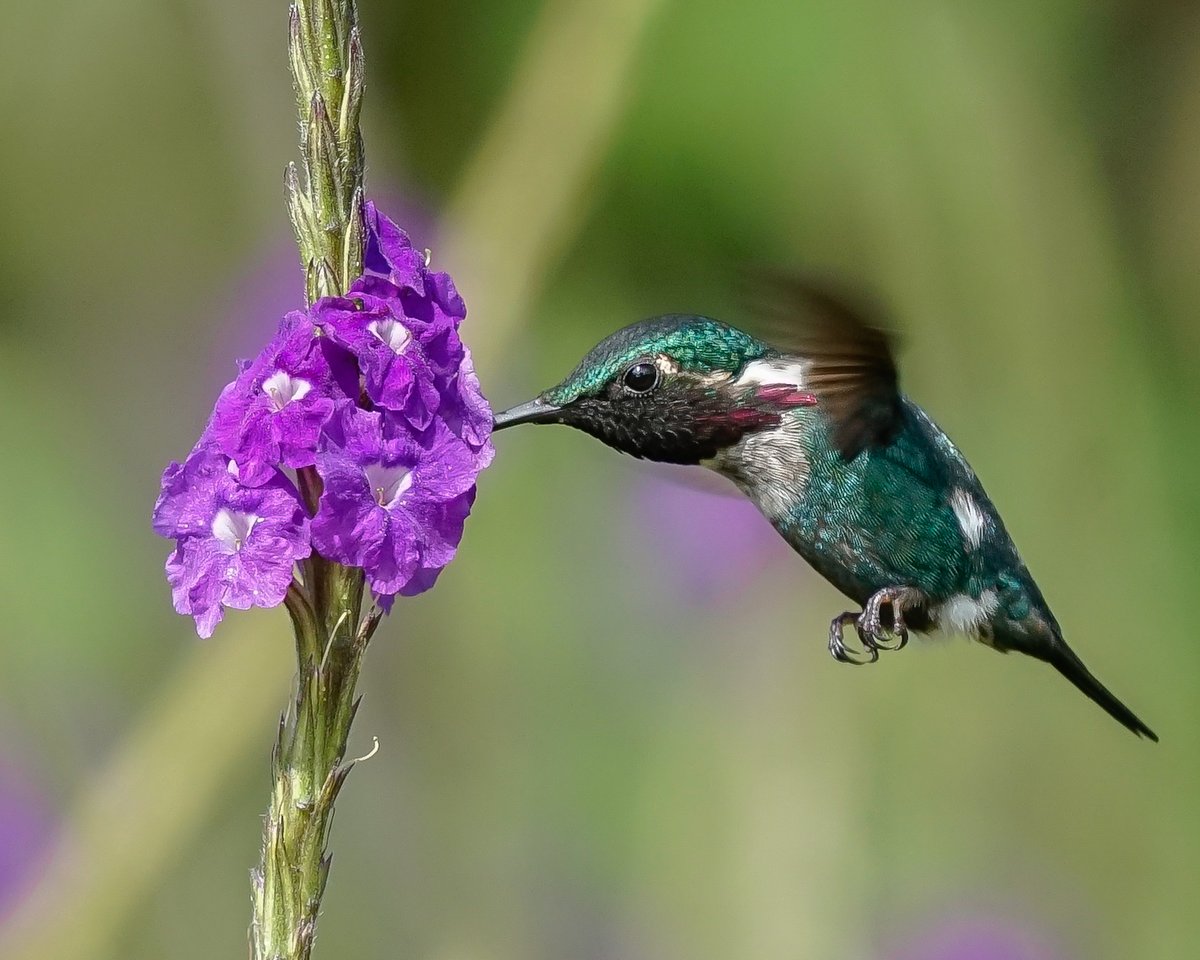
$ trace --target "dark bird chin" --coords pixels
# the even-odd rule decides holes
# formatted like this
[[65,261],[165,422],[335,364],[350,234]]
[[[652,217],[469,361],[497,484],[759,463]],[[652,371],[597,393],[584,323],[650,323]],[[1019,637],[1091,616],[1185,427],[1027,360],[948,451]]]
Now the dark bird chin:
[[781,412],[795,405],[789,398],[760,397],[755,393],[732,396],[705,381],[679,376],[650,393],[632,395],[615,385],[600,393],[575,397],[561,404],[550,401],[553,391],[494,415],[494,430],[525,423],[560,423],[586,433],[614,449],[639,458],[674,464],[697,464],[715,457],[720,451],[740,441],[745,434],[779,425]]
[[548,423],[563,422],[563,408],[536,398],[528,402],[494,414],[493,431],[516,425],[527,423]]
[[599,399],[586,398],[563,408],[557,421],[585,432],[614,449],[635,457],[664,463],[694,465],[712,458],[721,450],[739,441],[746,432],[777,425],[778,414],[757,410],[752,418],[720,407],[717,400],[682,396],[671,398],[661,397],[636,404],[630,402],[618,408]]

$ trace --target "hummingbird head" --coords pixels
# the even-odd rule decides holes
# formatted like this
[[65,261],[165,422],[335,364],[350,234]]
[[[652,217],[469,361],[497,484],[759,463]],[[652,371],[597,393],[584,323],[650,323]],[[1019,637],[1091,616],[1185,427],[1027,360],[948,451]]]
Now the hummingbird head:
[[635,323],[614,333],[592,348],[568,377],[530,401],[495,415],[496,430],[521,423],[562,423],[587,432],[608,445],[636,457],[679,464],[695,464],[714,457],[718,451],[739,441],[745,433],[777,425],[783,409],[814,403],[814,397],[800,390],[797,378],[776,383],[760,375],[746,376],[748,366],[762,360],[767,368],[782,358],[780,353],[754,337],[717,320],[691,315],[668,315]]

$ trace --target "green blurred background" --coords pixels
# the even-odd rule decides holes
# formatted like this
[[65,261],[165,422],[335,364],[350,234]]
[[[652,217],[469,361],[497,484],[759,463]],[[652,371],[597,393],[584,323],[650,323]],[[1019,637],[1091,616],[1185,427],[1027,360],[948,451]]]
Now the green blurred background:
[[[1158,747],[1132,738],[1045,666],[954,641],[922,643],[863,671],[834,664],[824,647],[827,622],[845,604],[736,500],[697,493],[566,429],[503,434],[457,561],[432,593],[399,606],[370,651],[355,745],[380,752],[354,773],[340,802],[318,956],[427,958],[1041,960],[1190,957],[1200,942],[1200,642],[1196,636],[1200,376],[1200,9],[1166,0],[747,2],[449,0],[427,5],[360,0],[368,59],[367,184],[457,278],[472,313],[464,330],[493,403],[512,404],[554,381],[601,335],[640,316],[683,309],[745,319],[729,279],[739,262],[780,262],[833,272],[884,301],[905,337],[904,384],[968,453],[1080,655],[1163,737]],[[282,202],[282,166],[298,154],[284,52],[285,3],[113,1],[10,5],[0,37],[0,285],[0,818],[0,957],[38,959],[242,956],[275,717],[288,695],[290,651],[283,612],[232,615],[208,643],[172,611],[149,515],[162,465],[188,450],[219,387],[302,291]]]

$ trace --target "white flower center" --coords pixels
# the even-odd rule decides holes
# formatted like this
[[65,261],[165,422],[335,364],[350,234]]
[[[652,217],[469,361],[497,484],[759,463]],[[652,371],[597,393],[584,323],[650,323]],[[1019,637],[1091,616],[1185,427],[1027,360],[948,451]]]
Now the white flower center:
[[232,554],[238,552],[246,542],[255,524],[260,519],[256,515],[232,510],[226,507],[221,507],[212,521],[212,534],[223,546],[226,553]]
[[412,484],[412,469],[401,466],[387,467],[377,464],[365,467],[364,473],[377,505],[388,508],[397,501]]
[[284,371],[280,370],[275,372],[263,382],[262,389],[269,398],[273,408],[277,412],[283,410],[289,403],[299,400],[306,396],[312,389],[312,384],[305,380],[298,378],[294,379]]
[[397,355],[403,352],[412,338],[410,333],[400,321],[393,319],[370,321],[367,327],[368,332],[384,343]]

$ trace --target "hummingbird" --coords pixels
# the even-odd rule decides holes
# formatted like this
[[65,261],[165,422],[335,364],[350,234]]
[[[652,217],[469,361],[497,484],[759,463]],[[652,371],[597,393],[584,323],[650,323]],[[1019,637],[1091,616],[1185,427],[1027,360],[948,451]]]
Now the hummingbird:
[[[580,429],[618,451],[652,461],[703,466],[731,479],[802,558],[860,608],[835,615],[829,626],[828,647],[835,660],[853,664],[876,663],[881,652],[903,649],[911,633],[960,632],[1000,652],[1017,651],[1048,663],[1134,734],[1158,741],[1151,729],[1094,677],[1063,639],[1062,631],[976,475],[958,449],[920,406],[901,392],[891,336],[839,297],[800,282],[781,281],[776,314],[787,320],[792,334],[768,342],[714,318],[685,314],[664,315],[627,325],[595,345],[565,379],[526,402],[494,415],[495,430],[525,423],[557,423]],[[848,627],[859,642],[846,642]]]

